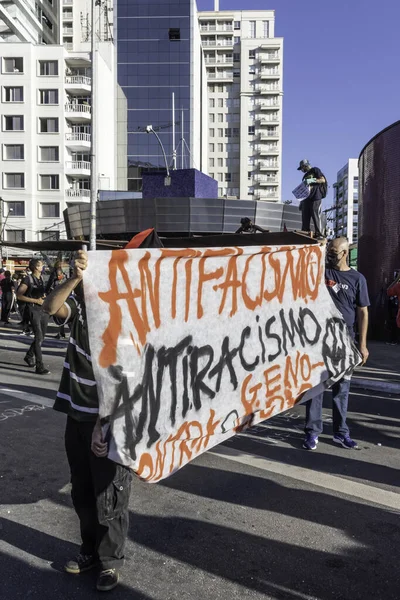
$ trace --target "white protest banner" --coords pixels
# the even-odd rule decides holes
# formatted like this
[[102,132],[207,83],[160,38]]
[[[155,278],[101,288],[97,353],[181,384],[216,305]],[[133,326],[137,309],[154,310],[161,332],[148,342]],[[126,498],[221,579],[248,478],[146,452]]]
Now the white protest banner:
[[101,417],[109,417],[113,436],[109,458],[128,466],[144,480],[155,482],[168,476],[200,454],[250,425],[254,425],[292,407],[300,399],[311,397],[350,371],[361,361],[343,319],[331,300],[324,282],[324,250],[319,244],[280,247],[235,247],[172,249],[162,248],[90,252],[84,283],[92,361],[99,392]]
[[305,183],[301,183],[300,185],[295,188],[292,192],[296,199],[300,200],[300,201],[305,199],[309,197],[310,193],[310,188]]

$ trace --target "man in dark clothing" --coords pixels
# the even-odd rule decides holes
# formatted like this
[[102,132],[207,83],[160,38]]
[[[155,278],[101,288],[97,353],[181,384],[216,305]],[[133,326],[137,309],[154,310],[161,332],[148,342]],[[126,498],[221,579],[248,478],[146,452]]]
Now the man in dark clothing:
[[310,189],[309,197],[302,201],[301,207],[302,213],[302,231],[310,231],[310,225],[313,220],[315,236],[320,238],[324,237],[321,231],[322,227],[321,222],[321,207],[322,199],[326,197],[327,189],[327,181],[321,170],[317,167],[312,167],[306,158],[300,162],[298,169],[304,173],[303,181]]
[[5,324],[9,324],[9,317],[12,307],[14,301],[15,293],[15,282],[12,280],[10,271],[4,271],[4,278],[0,282],[0,288],[2,293],[1,302],[1,319]]
[[[327,261],[325,273],[325,282],[329,293],[336,307],[342,315],[353,338],[354,338],[354,326],[357,317],[359,338],[359,348],[364,364],[368,358],[369,353],[366,346],[368,323],[368,313],[369,299],[366,281],[364,275],[347,266],[347,259],[349,252],[349,246],[346,238],[340,237],[331,241],[327,251]],[[357,443],[351,439],[349,429],[346,422],[349,392],[350,388],[350,377],[346,376],[332,386],[333,441],[347,449],[358,448]],[[323,392],[306,403],[306,419],[305,430],[306,436],[302,447],[308,450],[315,450],[318,443],[318,436],[323,430],[322,414]]]
[[45,296],[45,285],[42,276],[43,262],[39,259],[31,259],[29,266],[31,273],[24,278],[17,291],[17,300],[28,304],[29,315],[31,326],[33,331],[34,339],[24,359],[28,366],[32,367],[36,366],[36,374],[45,375],[51,372],[43,364],[42,352],[41,347],[46,334],[49,318],[47,313],[43,311],[42,307]]
[[102,427],[99,417],[99,404],[96,384],[92,367],[82,281],[83,272],[87,265],[87,253],[79,250],[75,262],[72,277],[57,287],[46,299],[43,306],[47,313],[54,316],[58,324],[70,324],[70,337],[63,371],[54,409],[67,415],[65,446],[71,473],[71,494],[74,507],[79,519],[82,542],[78,556],[64,565],[67,573],[78,574],[100,565],[100,572],[97,582],[97,590],[108,591],[117,586],[119,579],[119,570],[124,561],[124,547],[128,531],[129,517],[128,508],[132,475],[129,469],[108,459],[108,438],[111,430],[106,431],[107,425]]

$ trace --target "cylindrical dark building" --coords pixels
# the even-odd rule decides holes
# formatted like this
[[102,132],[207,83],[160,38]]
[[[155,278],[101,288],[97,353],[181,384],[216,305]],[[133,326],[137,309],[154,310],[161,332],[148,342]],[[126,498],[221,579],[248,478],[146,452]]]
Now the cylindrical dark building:
[[376,339],[384,339],[388,314],[388,305],[386,293],[387,288],[394,278],[394,272],[400,269],[400,122],[399,120],[373,137],[361,151],[359,159],[359,218],[358,269],[367,279],[371,302],[370,317],[370,336]]

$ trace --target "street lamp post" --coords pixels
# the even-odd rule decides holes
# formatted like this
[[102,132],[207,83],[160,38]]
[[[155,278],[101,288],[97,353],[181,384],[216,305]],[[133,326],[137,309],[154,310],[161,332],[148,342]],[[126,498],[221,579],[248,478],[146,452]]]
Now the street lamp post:
[[171,178],[166,155],[165,150],[160,138],[156,132],[153,128],[151,124],[146,127],[146,132],[149,133],[153,133],[155,136],[161,148],[163,154],[167,175],[167,176],[164,180],[164,185],[166,186],[170,186],[171,184]]
[[[14,213],[14,209],[10,207],[8,210],[8,212],[4,221],[4,224],[2,223],[3,209],[2,205],[4,204],[4,200],[0,196],[0,241],[3,242],[4,240],[4,233],[8,218],[13,211]],[[3,248],[4,247],[0,246],[0,267],[4,266],[3,265]]]

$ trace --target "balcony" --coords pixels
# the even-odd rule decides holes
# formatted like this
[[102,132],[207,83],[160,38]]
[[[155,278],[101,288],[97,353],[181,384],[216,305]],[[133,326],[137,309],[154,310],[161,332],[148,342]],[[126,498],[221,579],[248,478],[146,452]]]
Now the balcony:
[[201,33],[214,32],[222,32],[220,33],[227,32],[232,32],[233,30],[233,26],[231,25],[217,26],[219,25],[201,25],[200,28]]
[[271,194],[260,191],[253,195],[255,200],[273,202],[278,202],[279,199],[277,194]]
[[272,86],[256,85],[254,90],[258,93],[268,95],[275,95],[281,92],[278,86]]
[[69,121],[74,123],[89,122],[91,121],[91,107],[86,104],[74,104],[66,103],[65,106],[65,116]]
[[267,170],[266,171],[272,170],[276,170],[278,167],[278,162],[265,160],[267,161],[259,161],[257,165],[259,171]]
[[72,94],[81,94],[86,93],[84,94],[90,93],[91,87],[91,78],[86,76],[78,75],[69,75],[65,77],[65,87],[66,91]]
[[258,185],[263,186],[270,185],[275,186],[279,185],[279,183],[278,178],[274,177],[269,177],[262,175],[256,174],[254,178]]
[[70,188],[66,190],[66,197],[75,201],[79,201],[86,200],[90,199],[90,190],[84,189],[80,189]]
[[91,163],[87,161],[67,161],[66,164],[66,175],[77,177],[86,177],[84,178],[90,177],[90,171]]
[[261,141],[268,141],[272,139],[279,139],[279,134],[277,130],[275,131],[260,131],[258,138]]
[[259,78],[263,80],[266,79],[279,79],[280,77],[280,71],[277,69],[263,69],[259,71]]
[[205,60],[205,64],[206,66],[211,65],[232,65],[233,63],[233,57],[227,59],[226,58],[222,59],[214,58],[210,58]]
[[63,35],[66,36],[72,36],[73,34],[73,27],[63,27]]
[[261,64],[273,64],[280,63],[280,58],[278,53],[259,53],[258,57]]
[[62,4],[65,5],[72,5],[74,1],[75,0],[62,0]]
[[276,110],[280,108],[279,102],[273,103],[275,104],[265,103],[268,101],[257,101],[255,105],[257,110],[263,111],[272,110]]
[[233,80],[233,72],[219,72],[215,73],[209,72],[207,74],[207,78],[208,80],[219,81]]
[[90,151],[91,145],[91,134],[83,133],[76,133],[72,132],[66,134],[65,139],[65,143],[67,147],[71,150],[75,152],[86,152]]
[[232,47],[233,49],[233,39],[225,39],[221,40],[220,39],[216,40],[203,40],[202,42],[202,46],[205,47],[215,48],[220,47]]
[[256,119],[257,123],[261,126],[267,126],[271,124],[275,124],[279,122],[279,116],[276,114],[271,114],[265,117],[260,117]]

